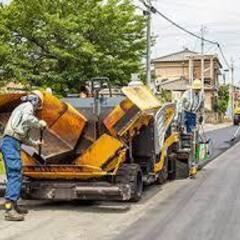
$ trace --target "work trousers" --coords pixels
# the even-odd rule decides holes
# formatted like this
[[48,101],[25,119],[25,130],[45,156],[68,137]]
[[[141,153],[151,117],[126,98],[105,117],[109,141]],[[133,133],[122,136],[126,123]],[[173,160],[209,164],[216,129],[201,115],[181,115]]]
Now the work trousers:
[[7,183],[5,195],[5,199],[7,200],[16,201],[20,198],[22,185],[22,171],[21,150],[21,142],[14,138],[9,136],[5,136],[3,139],[2,144],[2,153],[5,166],[6,173],[7,179]]
[[196,114],[192,112],[184,111],[185,125],[186,125],[187,133],[192,133],[194,129],[196,126]]

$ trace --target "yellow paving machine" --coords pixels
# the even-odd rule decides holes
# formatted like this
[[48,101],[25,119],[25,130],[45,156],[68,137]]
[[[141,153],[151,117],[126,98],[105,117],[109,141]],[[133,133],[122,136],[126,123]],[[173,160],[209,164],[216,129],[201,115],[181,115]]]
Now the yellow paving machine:
[[[110,87],[108,96],[100,93],[104,83],[93,81],[91,85],[92,97],[85,98],[71,97],[60,100],[54,96],[44,92],[44,106],[37,114],[38,118],[45,120],[49,126],[42,134],[33,129],[32,134],[37,139],[41,134],[45,143],[40,149],[22,145],[23,170],[24,178],[22,193],[23,198],[28,199],[73,200],[79,199],[84,200],[112,200],[137,201],[141,199],[144,184],[162,183],[168,179],[175,179],[183,169],[187,177],[191,166],[192,147],[183,147],[181,136],[172,123],[175,115],[175,105],[171,103],[162,104],[145,85],[122,87],[122,93],[118,95],[113,95]],[[6,94],[0,96],[0,125],[3,130],[13,109],[21,102],[21,97],[25,94]]]

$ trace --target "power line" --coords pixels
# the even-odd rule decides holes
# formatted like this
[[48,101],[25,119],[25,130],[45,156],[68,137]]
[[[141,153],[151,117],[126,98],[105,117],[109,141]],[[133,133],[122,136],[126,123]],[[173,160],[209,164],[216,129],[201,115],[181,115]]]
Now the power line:
[[230,66],[225,56],[222,48],[220,44],[217,45],[221,54],[224,61],[228,68],[230,68]]
[[224,61],[227,67],[230,68],[230,65],[227,60],[224,53],[222,48],[219,42],[210,40],[196,34],[185,28],[172,20],[153,6],[152,5],[148,5],[144,0],[139,0],[145,7],[149,9],[149,11],[150,11],[155,14],[157,13],[159,15],[164,19],[169,22],[173,25],[179,29],[192,36],[202,41],[204,41],[208,43],[213,44],[217,46]]
[[216,49],[214,49],[218,46],[214,45],[210,45],[205,52],[208,53],[213,52],[211,51],[216,51]]

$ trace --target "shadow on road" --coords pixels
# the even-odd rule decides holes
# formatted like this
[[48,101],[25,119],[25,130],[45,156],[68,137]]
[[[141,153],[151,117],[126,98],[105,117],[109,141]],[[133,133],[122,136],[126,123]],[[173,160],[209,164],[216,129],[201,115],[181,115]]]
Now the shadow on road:
[[35,211],[42,211],[46,210],[47,211],[51,210],[53,211],[57,210],[64,211],[73,211],[90,212],[94,212],[107,213],[105,214],[116,212],[120,213],[123,212],[123,213],[129,211],[131,207],[131,204],[127,203],[112,202],[92,201],[42,201],[28,200],[24,201],[23,199],[22,204]]

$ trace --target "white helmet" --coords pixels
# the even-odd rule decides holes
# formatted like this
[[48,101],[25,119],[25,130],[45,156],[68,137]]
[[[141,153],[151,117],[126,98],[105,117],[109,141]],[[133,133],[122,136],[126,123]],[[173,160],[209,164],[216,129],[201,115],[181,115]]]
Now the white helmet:
[[199,79],[195,79],[193,82],[192,87],[193,90],[201,90],[202,88],[202,83]]
[[43,106],[44,97],[42,92],[38,90],[34,90],[33,92],[32,90],[32,93],[35,97],[36,95],[38,99],[38,103],[35,104],[37,104],[36,109],[41,110]]

